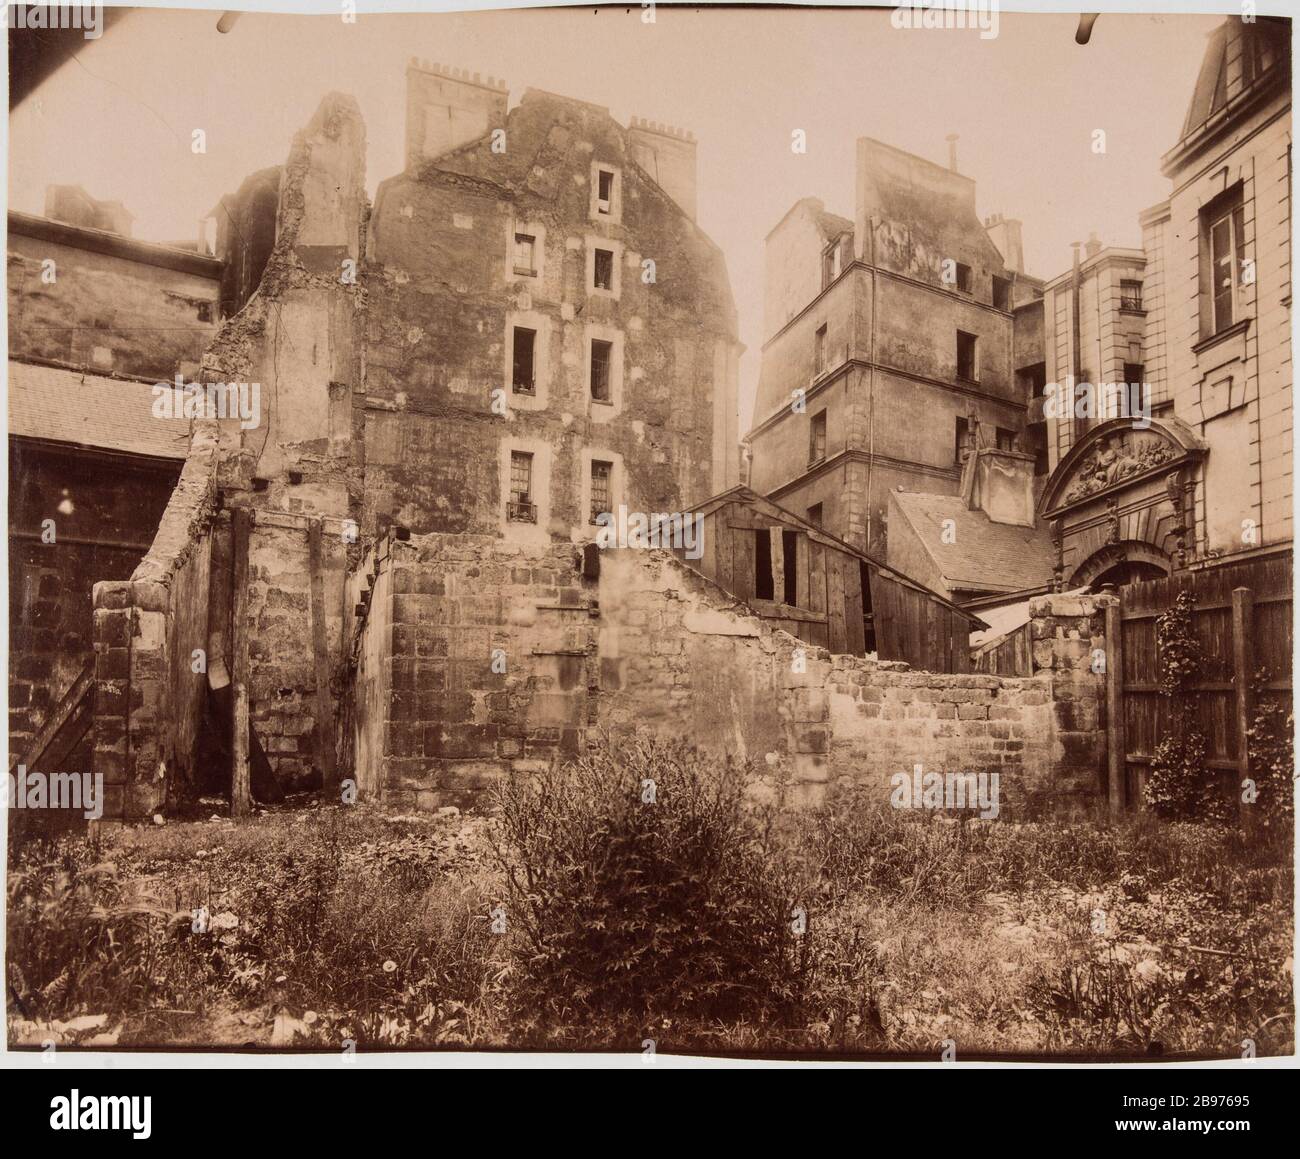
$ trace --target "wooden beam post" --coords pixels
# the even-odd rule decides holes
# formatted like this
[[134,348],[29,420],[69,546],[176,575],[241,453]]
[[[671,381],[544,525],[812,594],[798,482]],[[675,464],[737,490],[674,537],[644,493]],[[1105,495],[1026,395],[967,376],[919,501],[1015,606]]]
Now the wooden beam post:
[[1107,604],[1105,612],[1105,676],[1107,724],[1108,786],[1109,813],[1117,817],[1124,812],[1126,804],[1125,781],[1126,757],[1123,715],[1122,617],[1120,601],[1116,596]]
[[331,691],[331,672],[324,593],[324,557],[321,519],[313,518],[309,525],[310,604],[316,688],[315,701],[317,755],[321,765],[323,789],[327,797],[337,797],[336,724]]
[[249,547],[253,517],[250,509],[236,507],[232,513],[232,553],[231,676],[233,688],[231,816],[238,817],[249,815],[251,808],[249,749],[250,713],[248,684],[249,650],[248,612],[249,606]]
[[1251,807],[1242,800],[1243,783],[1250,775],[1248,732],[1254,717],[1254,702],[1252,682],[1254,676],[1253,621],[1253,590],[1246,587],[1238,587],[1232,591],[1232,629],[1236,719],[1239,739],[1237,759],[1238,777],[1234,790],[1237,796],[1240,820],[1244,823],[1249,819]]

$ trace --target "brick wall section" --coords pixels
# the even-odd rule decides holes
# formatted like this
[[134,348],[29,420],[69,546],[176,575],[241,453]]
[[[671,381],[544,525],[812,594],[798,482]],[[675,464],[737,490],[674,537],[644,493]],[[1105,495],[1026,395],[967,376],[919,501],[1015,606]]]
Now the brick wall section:
[[[391,669],[386,748],[381,778],[383,800],[400,807],[472,806],[495,779],[510,770],[525,771],[557,754],[576,754],[584,747],[596,622],[591,615],[593,592],[579,572],[580,550],[567,544],[528,555],[491,536],[435,534],[391,543]],[[501,651],[505,671],[493,671],[493,650]]]
[[[613,736],[645,730],[686,738],[701,748],[793,773],[795,804],[817,803],[833,781],[875,784],[887,800],[892,776],[921,764],[925,772],[999,773],[1003,817],[1089,809],[1099,798],[1106,756],[1100,712],[1104,679],[1090,670],[1092,648],[1099,647],[1103,601],[1047,597],[1034,603],[1037,673],[1021,678],[915,672],[904,664],[828,654],[769,627],[720,589],[664,552],[604,551],[597,585],[580,579],[575,549],[566,546],[530,556],[490,537],[433,535],[393,548],[390,735],[381,778],[384,799],[419,808],[477,804],[494,778],[582,750],[593,725]],[[494,647],[506,652],[507,672],[490,670]]]
[[96,675],[93,769],[105,779],[105,818],[133,820],[149,816],[165,804],[170,785],[192,776],[204,701],[206,674],[193,672],[192,650],[207,648],[211,526],[215,511],[217,444],[212,424],[197,424],[188,459],[165,511],[151,547],[129,580],[99,582],[93,588],[93,626]]
[[831,654],[768,628],[715,586],[658,553],[619,552],[602,557],[601,596],[602,723],[618,728],[648,727],[671,730],[707,748],[763,762],[770,752],[793,774],[795,803],[817,803],[833,781],[877,784],[887,800],[892,776],[921,764],[925,772],[999,772],[1003,816],[1090,810],[1100,800],[1105,764],[1104,677],[1091,671],[1092,650],[1101,647],[1105,597],[1074,599],[1052,596],[1035,601],[1036,673],[1023,678],[917,672],[902,663]]
[[1107,754],[1104,668],[1094,672],[1098,658],[1105,660],[1104,609],[1117,598],[1109,595],[1071,597],[1058,594],[1035,598],[1030,601],[1032,666],[1048,683],[1052,713],[1053,743],[1052,761],[1054,793],[1068,798],[1075,807],[1091,801],[1095,794],[1105,797]]

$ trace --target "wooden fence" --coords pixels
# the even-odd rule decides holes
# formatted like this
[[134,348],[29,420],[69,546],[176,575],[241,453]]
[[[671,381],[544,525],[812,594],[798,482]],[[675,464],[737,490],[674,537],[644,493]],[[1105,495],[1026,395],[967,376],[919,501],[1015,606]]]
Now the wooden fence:
[[1254,716],[1253,687],[1258,671],[1267,671],[1266,690],[1290,696],[1293,642],[1292,619],[1292,560],[1290,554],[1128,585],[1119,589],[1119,603],[1106,610],[1107,714],[1110,807],[1115,812],[1142,808],[1146,781],[1157,745],[1171,727],[1172,699],[1161,694],[1156,621],[1185,589],[1194,599],[1193,628],[1205,659],[1198,678],[1188,689],[1195,698],[1197,721],[1207,740],[1206,764],[1224,774],[1225,792],[1249,775],[1246,734]]

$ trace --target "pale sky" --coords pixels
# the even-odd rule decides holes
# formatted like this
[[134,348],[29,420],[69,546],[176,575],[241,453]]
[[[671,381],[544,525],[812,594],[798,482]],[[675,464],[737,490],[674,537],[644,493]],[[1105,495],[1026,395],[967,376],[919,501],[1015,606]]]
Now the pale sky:
[[[417,16],[302,17],[243,14],[228,35],[217,33],[215,11],[136,10],[56,72],[11,115],[10,192],[11,207],[40,214],[49,183],[79,183],[96,198],[121,200],[134,215],[136,237],[164,241],[196,236],[198,220],[254,170],[284,162],[293,135],[332,88],[355,95],[367,124],[369,190],[402,167],[405,65],[411,55],[507,80],[513,105],[530,85],[602,104],[624,125],[634,115],[691,129],[699,140],[699,224],[725,252],[747,352],[742,362],[741,430],[748,428],[762,335],[763,238],[796,199],[815,195],[843,216],[853,216],[854,139],[869,135],[942,164],[947,162],[946,133],[958,133],[959,170],[977,180],[978,211],[1023,219],[1027,271],[1048,278],[1069,268],[1071,243],[1095,231],[1104,244],[1138,246],[1137,212],[1168,195],[1158,158],[1176,142],[1208,34],[1222,16],[1101,16],[1086,47],[1073,43],[1077,16],[1001,13],[998,37],[984,40],[975,30],[898,30],[886,12],[658,9],[655,24],[644,24],[639,4],[625,10],[570,9]],[[808,153],[796,156],[789,145],[794,128],[807,132]],[[194,128],[206,130],[207,154],[190,152]],[[1106,130],[1106,153],[1092,151],[1095,129]]]

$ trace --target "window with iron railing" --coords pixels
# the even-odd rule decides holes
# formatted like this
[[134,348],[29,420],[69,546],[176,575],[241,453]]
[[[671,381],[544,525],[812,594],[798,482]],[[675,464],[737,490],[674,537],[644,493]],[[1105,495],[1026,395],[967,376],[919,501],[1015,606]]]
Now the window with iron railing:
[[533,454],[524,452],[511,452],[510,495],[507,505],[507,517],[509,521],[537,523],[537,510],[532,498],[533,472]]
[[590,522],[596,525],[599,516],[610,513],[612,503],[611,487],[612,481],[612,462],[593,460],[591,464],[590,497]]
[[1120,281],[1120,309],[1138,311],[1143,310],[1142,285],[1140,281],[1126,279]]
[[612,402],[611,393],[611,374],[613,343],[606,340],[592,339],[590,350],[590,391],[593,401],[608,403]]
[[536,331],[527,327],[515,326],[513,330],[513,356],[512,389],[515,394],[534,395],[536,391],[535,364],[535,349]]

